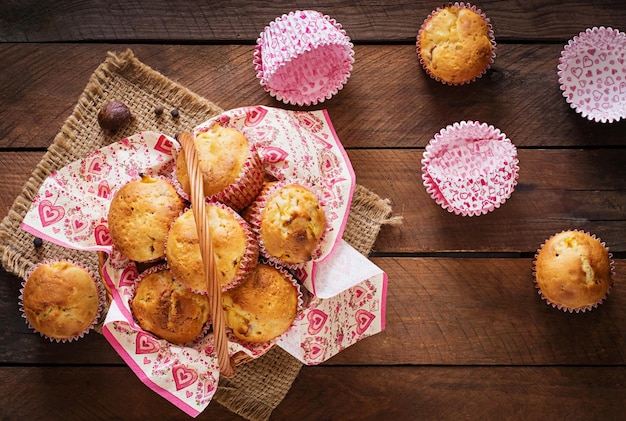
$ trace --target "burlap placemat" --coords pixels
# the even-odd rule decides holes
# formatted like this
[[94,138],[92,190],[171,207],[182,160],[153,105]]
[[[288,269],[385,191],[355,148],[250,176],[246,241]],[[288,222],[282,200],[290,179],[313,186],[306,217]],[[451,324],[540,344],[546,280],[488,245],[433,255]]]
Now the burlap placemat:
[[[2,264],[5,269],[24,279],[30,268],[43,260],[62,257],[80,262],[97,273],[98,261],[96,254],[66,249],[47,242],[41,247],[33,247],[33,236],[21,230],[20,225],[33,199],[42,183],[51,173],[104,146],[140,131],[156,131],[172,135],[191,128],[224,111],[216,105],[174,82],[137,60],[130,49],[120,54],[111,53],[92,75],[73,112],[59,132],[0,225],[0,252]],[[302,366],[300,362],[278,347],[274,347],[267,355],[238,367],[236,376],[230,379],[221,379],[214,400],[250,421],[267,420],[273,410],[285,397]],[[382,225],[398,223],[400,218],[393,217],[390,203],[362,186],[357,185],[343,238],[365,256],[370,253]],[[133,114],[133,121],[114,134],[105,133],[97,123],[97,112],[107,102],[116,99],[126,102]],[[153,111],[158,107],[163,107],[163,113],[158,115]],[[178,110],[178,117],[173,117],[170,112],[173,108]]]

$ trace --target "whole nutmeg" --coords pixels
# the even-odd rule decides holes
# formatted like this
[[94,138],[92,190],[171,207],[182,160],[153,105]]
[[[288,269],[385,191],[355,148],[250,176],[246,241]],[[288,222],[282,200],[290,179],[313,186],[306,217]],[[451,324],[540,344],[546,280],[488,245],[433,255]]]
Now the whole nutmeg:
[[106,130],[115,131],[131,120],[132,115],[128,107],[122,101],[112,101],[104,105],[97,115],[99,125]]

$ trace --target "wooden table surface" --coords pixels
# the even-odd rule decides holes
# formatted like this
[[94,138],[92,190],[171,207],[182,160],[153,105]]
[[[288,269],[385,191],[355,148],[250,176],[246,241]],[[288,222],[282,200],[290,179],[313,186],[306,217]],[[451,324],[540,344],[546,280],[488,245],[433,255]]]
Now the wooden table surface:
[[[477,4],[491,19],[498,44],[496,61],[486,75],[471,85],[448,87],[429,78],[419,66],[414,41],[420,22],[440,3],[425,1],[324,1],[320,2],[164,1],[4,1],[0,4],[0,217],[4,217],[30,174],[73,109],[91,74],[110,52],[131,48],[139,60],[225,109],[257,104],[288,108],[265,93],[255,77],[252,65],[253,45],[259,33],[274,18],[292,10],[316,9],[340,21],[355,44],[355,67],[345,89],[321,106],[304,109],[326,108],[353,164],[358,183],[391,200],[395,215],[404,217],[403,225],[382,229],[370,259],[388,273],[387,330],[349,348],[320,366],[304,367],[283,402],[272,414],[272,420],[491,419],[624,419],[626,406],[626,121],[604,124],[587,121],[571,109],[560,93],[556,71],[559,55],[568,40],[587,28],[604,25],[626,31],[626,9],[624,1],[556,0],[533,1],[499,0]],[[101,335],[91,334],[72,344],[50,343],[28,329],[18,310],[20,279],[2,269],[0,277],[0,419],[187,419],[186,415],[142,384]],[[473,218],[450,215],[430,198],[421,182],[420,161],[428,141],[443,127],[463,119],[490,123],[506,134],[519,149],[520,180],[511,198],[493,213]],[[616,285],[605,304],[585,314],[564,313],[547,306],[538,296],[531,279],[534,251],[552,234],[570,228],[585,230],[601,237],[614,255]],[[214,402],[197,419],[242,419]]]

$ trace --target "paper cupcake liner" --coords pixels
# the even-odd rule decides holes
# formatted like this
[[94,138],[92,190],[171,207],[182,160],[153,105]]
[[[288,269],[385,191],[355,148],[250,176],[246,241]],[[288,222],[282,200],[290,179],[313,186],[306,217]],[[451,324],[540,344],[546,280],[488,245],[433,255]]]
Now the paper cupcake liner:
[[[211,206],[215,206],[228,212],[243,229],[244,235],[247,239],[247,246],[242,256],[235,275],[228,284],[222,286],[222,291],[226,291],[237,286],[250,275],[258,261],[259,253],[259,244],[255,232],[248,222],[240,215],[231,208],[221,202],[211,201],[207,200],[207,209]],[[168,263],[173,276],[194,293],[206,295],[207,293],[205,277],[202,277],[202,283],[198,282],[198,284],[188,282],[188,280],[176,277],[177,269],[172,269],[173,263],[170,255]],[[201,259],[199,242],[198,244],[198,259]],[[191,207],[180,215],[183,216],[187,211],[191,211]],[[167,259],[167,244],[168,242],[166,238],[166,261]]]
[[443,208],[458,215],[469,216],[476,216],[488,213],[499,207],[509,198],[517,184],[519,167],[516,148],[506,136],[493,126],[473,121],[461,121],[448,126],[435,135],[426,148],[422,161],[422,179],[428,193]]
[[[285,267],[292,270],[296,270],[303,267],[308,262],[294,263],[288,262],[269,253],[261,235],[262,213],[266,206],[267,202],[275,192],[286,186],[294,184],[300,185],[311,191],[316,197],[321,206],[323,202],[320,195],[312,185],[300,180],[283,180],[275,182],[268,187],[264,188],[256,199],[245,211],[243,216],[249,223],[256,235],[259,245],[259,252],[261,257],[274,264]],[[326,224],[315,249],[311,252],[311,260],[315,260],[320,257],[322,251],[321,246],[328,232],[329,228],[328,224]]]
[[[496,49],[497,45],[492,25],[489,18],[484,14],[482,10],[469,3],[460,2],[456,2],[441,6],[431,12],[421,25],[416,38],[416,49],[420,64],[427,74],[433,79],[444,84],[455,86],[466,84],[473,82],[484,75],[491,66],[495,60],[496,54]],[[423,59],[420,44],[420,38],[425,27],[432,18],[438,13],[448,7],[453,7],[469,9],[476,13],[483,18],[487,26],[487,35],[491,44],[491,58],[489,62],[481,72],[471,79],[462,81],[457,83],[445,80],[430,71]]]
[[[152,336],[158,340],[163,340],[169,343],[170,342],[160,337],[156,334],[142,328],[132,309],[131,303],[135,296],[137,286],[142,279],[152,274],[165,270],[171,271],[167,263],[161,263],[145,270],[144,272],[140,273],[133,285],[129,289],[129,293],[127,303],[134,325],[130,325],[133,329],[141,331]],[[192,346],[211,332],[212,328],[211,318],[210,313],[207,321],[202,328],[201,332],[193,339],[184,344],[172,344],[176,346]]]
[[[542,300],[552,307],[565,312],[574,313],[584,313],[596,308],[604,302],[612,290],[614,282],[615,270],[613,256],[606,244],[594,234],[578,229],[573,229],[569,230],[563,230],[546,239],[536,252],[534,256],[532,270],[533,282],[538,294]],[[596,302],[580,308],[571,308],[552,301],[543,294],[537,280],[537,272],[536,263],[539,253],[549,240],[562,233],[570,231],[579,232],[590,236],[600,242],[601,245],[607,250],[610,268],[610,283],[604,296],[603,296]]]
[[[106,290],[102,284],[91,269],[80,263],[70,259],[49,259],[41,262],[33,266],[26,275],[26,280],[22,282],[18,298],[21,315],[25,320],[29,328],[33,330],[52,342],[63,343],[75,341],[82,338],[96,327],[101,317],[106,306]],[[24,289],[28,280],[35,270],[42,266],[59,262],[66,262],[76,266],[86,271],[93,280],[98,292],[98,308],[95,316],[92,322],[88,327],[78,334],[69,338],[60,338],[52,337],[36,329],[30,322],[24,310],[23,300]]]
[[[225,204],[238,212],[245,208],[255,199],[262,187],[264,179],[264,168],[261,160],[254,145],[250,143],[250,152],[238,177],[234,182],[225,189],[213,195],[206,197],[212,201],[217,201]],[[175,148],[174,157],[174,167],[171,182],[181,197],[188,202],[191,202],[190,195],[184,188],[176,176],[176,171],[177,155],[182,152],[182,148]],[[194,137],[200,132],[208,130],[209,126],[201,126],[194,129]]]
[[353,67],[354,59],[353,45],[342,26],[328,16],[314,10],[304,10],[282,15],[269,24],[260,35],[255,46],[253,62],[257,76],[265,90],[284,103],[302,106],[314,105],[332,97],[346,84]]
[[601,27],[593,27],[582,32],[568,41],[561,53],[557,67],[560,87],[562,93],[570,107],[583,117],[597,122],[608,123],[626,118],[626,53],[626,34],[616,29]]

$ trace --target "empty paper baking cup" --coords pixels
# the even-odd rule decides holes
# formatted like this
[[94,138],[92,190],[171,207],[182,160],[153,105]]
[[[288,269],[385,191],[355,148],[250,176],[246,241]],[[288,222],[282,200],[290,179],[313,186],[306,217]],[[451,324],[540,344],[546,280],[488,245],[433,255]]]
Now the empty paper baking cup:
[[349,77],[353,66],[354,59],[353,45],[343,29],[336,21],[317,11],[305,10],[285,14],[269,24],[259,36],[254,53],[254,63],[256,74],[265,90],[284,103],[302,106],[314,105],[330,98],[341,89]]
[[626,34],[615,29],[602,27],[594,27],[583,32],[571,39],[564,48],[559,59],[558,70],[559,81],[563,96],[573,109],[587,119],[605,123],[610,123],[626,117]]
[[519,167],[516,148],[505,135],[491,125],[470,121],[463,121],[448,126],[437,133],[427,146],[422,161],[422,178],[427,191],[436,202],[445,209],[458,215],[475,216],[487,213],[497,208],[509,198],[517,183]]

